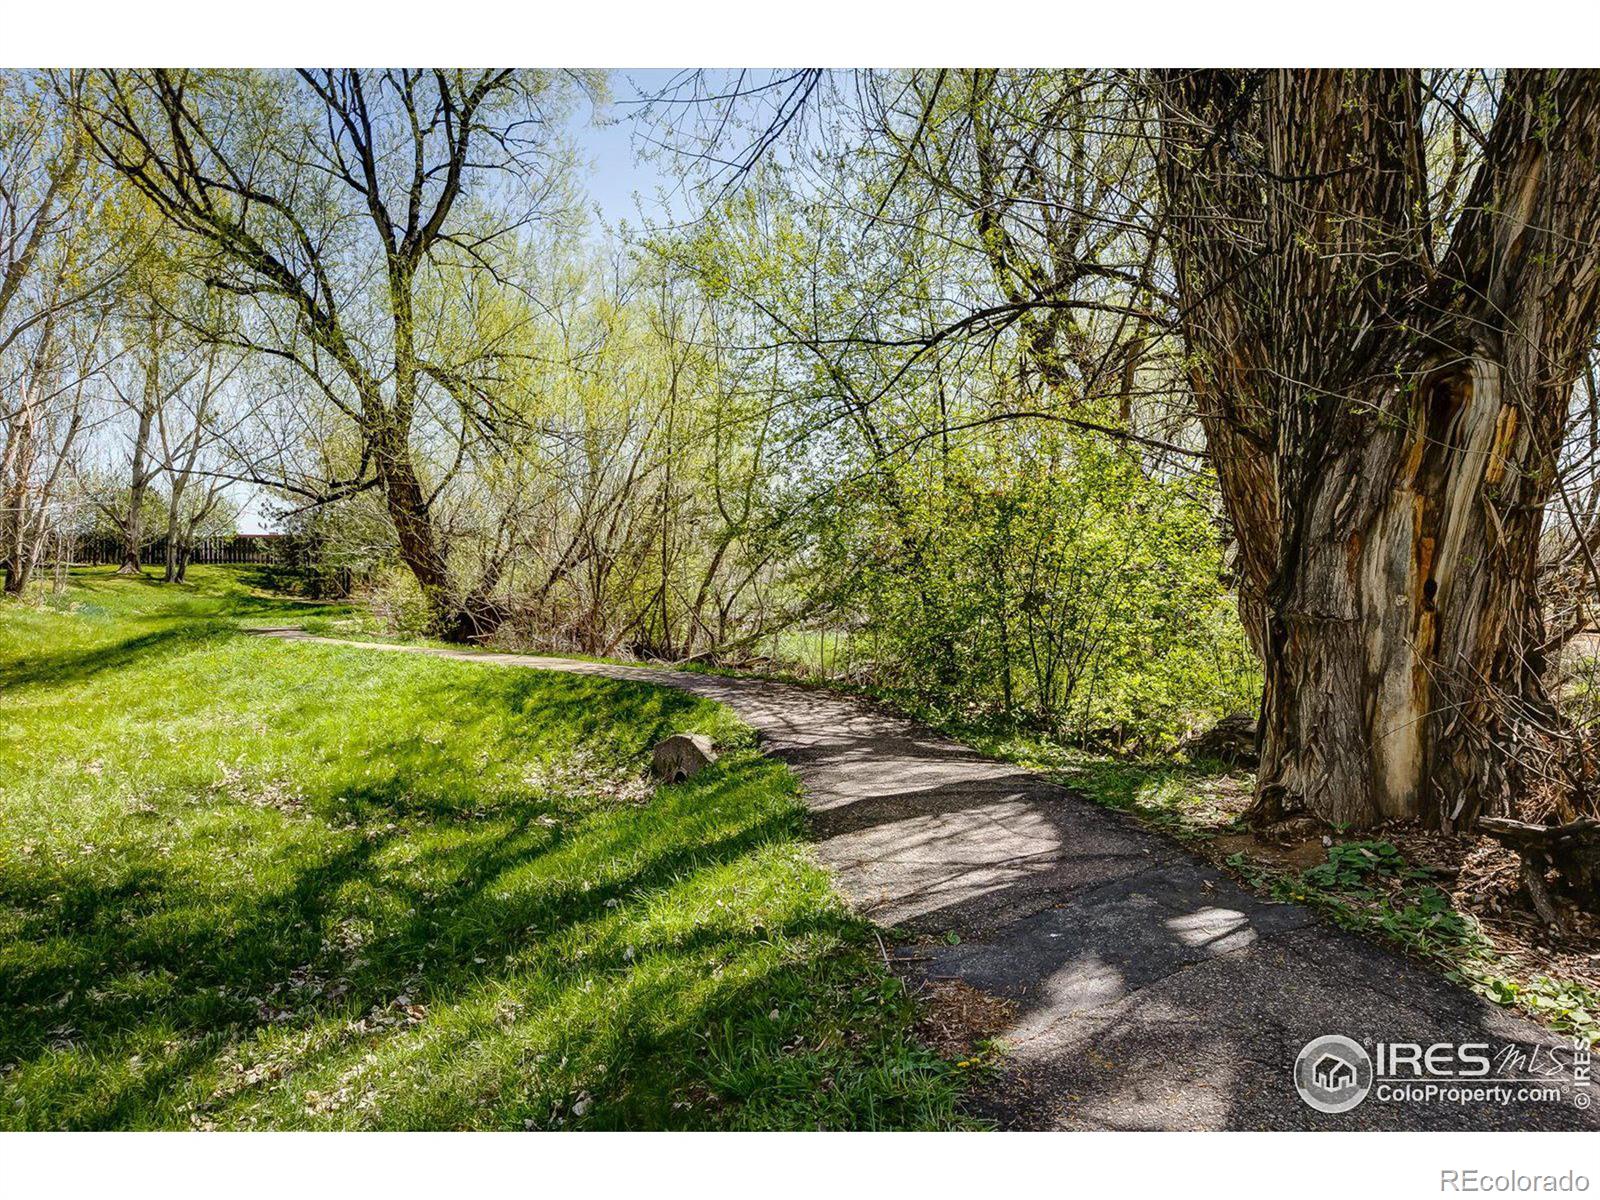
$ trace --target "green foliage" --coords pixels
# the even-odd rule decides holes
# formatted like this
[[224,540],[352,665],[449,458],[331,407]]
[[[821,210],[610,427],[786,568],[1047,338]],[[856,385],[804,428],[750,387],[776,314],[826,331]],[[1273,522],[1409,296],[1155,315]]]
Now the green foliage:
[[1080,437],[1033,437],[904,467],[896,475],[898,505],[862,503],[877,520],[853,536],[870,539],[856,599],[864,611],[865,640],[889,688],[933,696],[951,713],[988,713],[1085,742],[1153,745],[1227,713],[1252,707],[1260,684],[1221,578],[1221,549],[1209,507],[1194,497],[1194,482],[1154,479],[1118,447]]
[[1235,853],[1226,862],[1248,882],[1280,900],[1309,904],[1341,927],[1381,938],[1413,954],[1436,963],[1452,978],[1499,1004],[1522,1009],[1557,1029],[1600,1043],[1600,995],[1578,978],[1528,977],[1490,942],[1474,918],[1456,909],[1446,893],[1430,881],[1433,871],[1410,863],[1391,842],[1351,841],[1330,845],[1325,862],[1296,874],[1272,870]]
[[1411,866],[1392,843],[1385,841],[1350,841],[1333,844],[1329,849],[1326,863],[1305,871],[1303,878],[1308,885],[1322,888],[1349,889],[1360,888],[1369,876],[1408,879],[1427,878],[1431,873],[1424,869]]
[[[762,618],[803,613],[806,654],[774,632],[754,643],[765,668],[846,679],[948,718],[1001,720],[1085,743],[1146,748],[1256,703],[1261,683],[1226,586],[1218,500],[1211,476],[1089,429],[1150,429],[1176,396],[1115,347],[1127,323],[1053,309],[982,329],[982,352],[962,337],[925,345],[915,331],[959,325],[993,291],[997,269],[1025,294],[1059,286],[1029,255],[1041,248],[982,226],[967,208],[979,179],[950,189],[948,206],[914,203],[915,184],[885,197],[882,182],[904,163],[903,148],[874,147],[818,163],[803,183],[781,163],[766,163],[686,238],[659,237],[650,250],[697,285],[715,309],[718,329],[749,331],[733,341],[763,349],[742,356],[741,390],[770,392],[761,428],[806,452],[777,460],[774,514],[792,538],[779,559],[789,571],[757,597]],[[968,172],[973,122],[1026,111],[1046,92],[1071,105],[1086,99],[1057,75],[1042,73],[995,85],[965,76],[929,108],[918,99],[909,120],[936,142],[958,137],[939,171]],[[1111,136],[1060,161],[1071,170],[1120,169],[1134,145]],[[1141,400],[1085,385],[1107,362],[1124,361]],[[1060,147],[1042,131],[1006,152],[1054,154]],[[903,220],[861,223],[851,215],[904,204]],[[1062,342],[1083,358],[1077,373],[1065,369]]]
[[1480,983],[1486,994],[1500,1003],[1519,1007],[1546,1020],[1554,1027],[1586,1035],[1592,1043],[1600,1044],[1600,994],[1579,980],[1569,978],[1557,979],[1543,974],[1521,982],[1486,972]]
[[[128,514],[131,505],[131,488],[122,480],[108,473],[101,473],[98,477],[86,472],[86,490],[92,493],[110,510],[120,515]],[[169,503],[158,478],[148,487],[142,499],[140,516],[143,537],[147,539],[165,535]],[[80,530],[85,536],[108,539],[120,539],[123,527],[100,505],[84,504]]]
[[[251,593],[241,572],[197,567],[184,587],[79,571],[70,592],[47,603],[0,606],[0,1128],[882,1128],[956,1126],[959,1071],[914,1042],[908,994],[882,969],[868,927],[849,913],[807,853],[794,781],[723,708],[664,688],[248,637],[239,625],[349,621],[350,610]],[[691,783],[650,792],[643,764],[658,737],[687,728],[711,733],[728,749]]]
[[392,564],[376,570],[362,597],[379,627],[387,633],[406,639],[422,639],[431,631],[433,615],[414,575],[404,568]]

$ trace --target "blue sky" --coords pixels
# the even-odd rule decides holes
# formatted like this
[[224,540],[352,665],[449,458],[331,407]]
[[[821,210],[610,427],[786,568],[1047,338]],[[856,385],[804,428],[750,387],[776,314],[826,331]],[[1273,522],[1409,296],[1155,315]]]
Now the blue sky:
[[636,143],[640,143],[633,115],[639,111],[639,97],[658,91],[680,72],[675,69],[646,69],[610,72],[611,102],[598,110],[585,103],[573,112],[571,131],[582,155],[590,161],[586,182],[592,204],[597,207],[605,223],[614,226],[625,218],[637,227],[638,221],[635,194],[641,196],[649,212],[656,210],[655,195],[659,189],[672,187],[670,178],[661,168],[666,164],[638,155]]

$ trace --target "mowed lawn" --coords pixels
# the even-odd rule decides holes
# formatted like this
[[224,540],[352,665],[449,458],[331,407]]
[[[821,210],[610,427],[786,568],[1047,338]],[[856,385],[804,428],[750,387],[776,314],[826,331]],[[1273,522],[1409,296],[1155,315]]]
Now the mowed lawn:
[[[915,1044],[911,1000],[882,966],[870,929],[850,915],[808,853],[795,781],[724,708],[664,688],[252,637],[240,628],[339,614],[255,592],[237,569],[199,567],[181,588],[81,571],[66,595],[0,605],[0,1128],[870,1128],[959,1126],[960,1069]],[[689,784],[652,789],[645,768],[654,741],[683,729],[710,733],[731,750]]]

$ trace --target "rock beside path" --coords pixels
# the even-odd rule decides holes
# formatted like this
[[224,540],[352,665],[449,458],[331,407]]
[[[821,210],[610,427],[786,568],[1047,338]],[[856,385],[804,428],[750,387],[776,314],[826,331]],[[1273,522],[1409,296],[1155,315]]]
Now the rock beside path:
[[[645,667],[370,643],[371,651],[414,653],[672,686],[728,705],[761,736],[763,749],[789,764],[803,785],[817,861],[831,870],[860,915],[913,938],[897,961],[916,984],[958,982],[989,1000],[981,1024],[1004,1023],[994,1036],[1007,1047],[994,1078],[974,1091],[973,1109],[1016,1129],[1600,1129],[1600,1109],[1530,1100],[1429,1103],[1372,1095],[1351,1111],[1325,1115],[1300,1099],[1293,1077],[1296,1056],[1312,1040],[1337,1033],[1361,1042],[1480,1043],[1556,1059],[1570,1054],[1572,1040],[1496,1006],[1418,963],[1320,922],[1308,908],[1256,898],[1178,843],[1021,768],[993,760],[857,699],[806,687]],[[351,646],[301,632],[267,636]]]
[[669,783],[678,783],[692,777],[707,766],[716,761],[717,753],[710,738],[701,734],[675,734],[660,742],[654,749],[652,757],[652,770],[657,777]]

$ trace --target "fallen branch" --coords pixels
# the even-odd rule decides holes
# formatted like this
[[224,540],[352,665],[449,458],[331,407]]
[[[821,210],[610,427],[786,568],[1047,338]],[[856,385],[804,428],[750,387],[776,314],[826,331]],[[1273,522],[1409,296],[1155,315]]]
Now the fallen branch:
[[1554,854],[1586,849],[1600,855],[1600,818],[1582,817],[1562,825],[1550,826],[1497,817],[1481,817],[1477,823],[1478,830],[1520,852],[1526,850]]
[[1546,883],[1545,871],[1554,866],[1568,886],[1594,899],[1600,874],[1600,819],[1583,817],[1562,825],[1544,826],[1507,818],[1483,817],[1477,823],[1477,830],[1514,850],[1521,858],[1521,880],[1536,912],[1545,923],[1560,933],[1566,933],[1569,927]]

